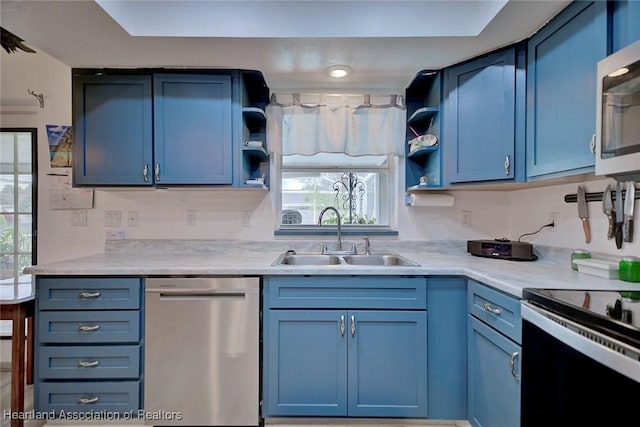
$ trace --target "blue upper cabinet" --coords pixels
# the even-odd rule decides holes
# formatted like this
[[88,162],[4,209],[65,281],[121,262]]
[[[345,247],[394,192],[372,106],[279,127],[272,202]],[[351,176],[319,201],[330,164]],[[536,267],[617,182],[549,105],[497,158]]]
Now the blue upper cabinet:
[[168,73],[161,69],[114,70],[110,69],[73,69],[74,185],[87,186],[220,185],[242,188],[268,188],[269,156],[266,147],[266,118],[264,110],[269,100],[269,88],[260,72],[245,70],[190,70]]
[[590,2],[579,1],[572,3],[530,39],[528,45],[527,90],[527,175],[529,179],[568,175],[592,171],[594,166],[597,62],[605,57],[608,51],[607,2],[600,1]]
[[518,58],[524,58],[523,52],[517,55],[515,46],[448,69],[445,73],[444,124],[443,138],[446,142],[444,149],[444,168],[445,182],[449,184],[484,181],[503,180],[513,180],[516,176],[517,145],[524,146],[523,133],[517,133],[518,126],[522,127],[522,120],[517,120],[517,113],[522,113],[522,109],[517,107],[517,101],[524,88],[517,88],[517,77],[521,78],[521,74],[516,72]]
[[233,156],[232,147],[232,122],[231,75],[171,75],[159,74],[154,76],[154,122],[155,126],[154,139],[154,179],[157,184],[231,184]]
[[640,39],[640,1],[634,0],[617,0],[609,3],[611,9],[612,21],[612,47],[613,53]]
[[[152,151],[152,85],[150,76],[133,75],[128,76],[92,75],[75,75],[73,81],[73,124],[74,134],[73,173],[74,185],[151,185]],[[145,179],[145,166],[147,174]]]

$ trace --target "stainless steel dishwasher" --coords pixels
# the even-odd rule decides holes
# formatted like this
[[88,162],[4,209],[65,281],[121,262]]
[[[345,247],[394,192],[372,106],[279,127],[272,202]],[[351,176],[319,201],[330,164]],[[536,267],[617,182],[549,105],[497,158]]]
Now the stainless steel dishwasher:
[[259,420],[259,278],[150,278],[146,280],[145,329],[144,409],[147,417],[159,419],[145,421],[146,424],[161,425],[258,426]]

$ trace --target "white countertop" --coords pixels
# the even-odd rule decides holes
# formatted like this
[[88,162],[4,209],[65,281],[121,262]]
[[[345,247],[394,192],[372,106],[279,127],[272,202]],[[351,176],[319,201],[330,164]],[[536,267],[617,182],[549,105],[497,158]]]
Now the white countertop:
[[[600,278],[571,270],[568,250],[548,251],[536,262],[521,262],[475,257],[465,252],[460,243],[396,242],[372,242],[372,253],[398,253],[418,263],[420,267],[391,266],[384,267],[332,265],[328,266],[274,266],[270,265],[293,244],[280,242],[238,243],[226,241],[204,243],[196,241],[186,241],[177,245],[173,241],[163,249],[158,250],[158,241],[138,241],[134,242],[117,242],[114,247],[107,244],[107,253],[29,267],[24,273],[39,275],[76,275],[153,276],[176,275],[255,276],[278,275],[415,275],[438,276],[465,276],[520,298],[524,288],[576,289],[595,290],[631,290],[640,291],[640,284]],[[296,243],[297,252],[318,253],[313,247],[299,248],[304,243]],[[149,243],[153,242],[154,250],[149,250]]]

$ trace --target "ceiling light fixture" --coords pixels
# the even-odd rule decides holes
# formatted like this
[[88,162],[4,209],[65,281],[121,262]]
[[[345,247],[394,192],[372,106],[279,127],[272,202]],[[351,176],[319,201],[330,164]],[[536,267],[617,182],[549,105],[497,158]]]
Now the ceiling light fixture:
[[338,78],[342,78],[352,73],[354,71],[351,67],[343,65],[335,65],[328,67],[326,70],[331,77]]

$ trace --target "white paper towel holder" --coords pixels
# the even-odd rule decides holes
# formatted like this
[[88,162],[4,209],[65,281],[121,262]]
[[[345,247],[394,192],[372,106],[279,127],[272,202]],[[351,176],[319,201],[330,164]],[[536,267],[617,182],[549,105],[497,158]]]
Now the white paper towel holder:
[[432,192],[424,193],[411,193],[406,195],[405,200],[406,205],[410,207],[440,207],[453,206],[455,199],[453,195],[448,193]]

